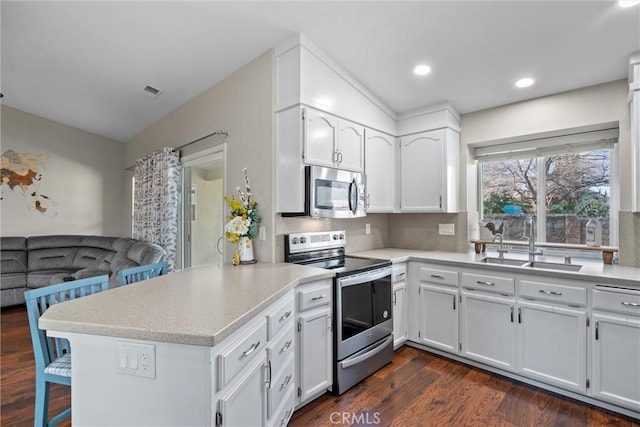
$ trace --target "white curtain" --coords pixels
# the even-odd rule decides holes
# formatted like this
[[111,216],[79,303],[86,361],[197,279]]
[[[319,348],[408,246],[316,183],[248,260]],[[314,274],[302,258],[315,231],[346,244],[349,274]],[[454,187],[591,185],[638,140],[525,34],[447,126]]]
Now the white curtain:
[[135,182],[134,199],[133,238],[158,244],[164,248],[168,255],[168,262],[172,270],[175,266],[178,229],[178,215],[180,183],[180,163],[178,150],[167,147],[136,161],[134,177]]

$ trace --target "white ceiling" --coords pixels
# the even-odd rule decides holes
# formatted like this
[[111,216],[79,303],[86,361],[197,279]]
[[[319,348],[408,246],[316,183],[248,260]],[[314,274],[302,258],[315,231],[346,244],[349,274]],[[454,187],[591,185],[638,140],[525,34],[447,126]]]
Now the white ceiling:
[[[398,114],[448,100],[460,113],[464,113],[627,77],[629,55],[640,50],[640,6],[622,10],[614,1],[390,1],[213,2],[98,2],[22,2],[1,0],[1,87],[3,104],[119,141],[127,141],[163,116],[203,92],[257,56],[301,31]],[[412,75],[412,69],[419,61],[429,63],[434,71],[423,79]],[[514,89],[513,82],[523,76],[533,76],[538,83],[527,89]],[[164,91],[155,99],[148,98],[142,90],[148,83]]]

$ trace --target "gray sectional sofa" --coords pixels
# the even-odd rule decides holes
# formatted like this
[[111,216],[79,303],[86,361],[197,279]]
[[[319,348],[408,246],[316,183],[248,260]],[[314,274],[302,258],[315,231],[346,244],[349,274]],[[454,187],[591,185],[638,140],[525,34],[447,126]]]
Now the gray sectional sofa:
[[158,245],[129,238],[98,236],[68,235],[48,235],[46,236],[18,237],[0,237],[0,298],[2,307],[24,303],[24,292],[28,289],[37,288],[70,280],[107,274],[110,276],[110,287],[117,286],[117,271],[166,260],[166,252]]

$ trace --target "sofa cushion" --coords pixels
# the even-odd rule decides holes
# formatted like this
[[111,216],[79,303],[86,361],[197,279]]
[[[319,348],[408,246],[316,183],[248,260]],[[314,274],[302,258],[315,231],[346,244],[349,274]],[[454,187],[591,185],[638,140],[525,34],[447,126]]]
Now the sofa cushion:
[[77,280],[81,279],[103,275],[110,275],[112,271],[95,268],[84,268],[79,270],[72,274],[72,277]]
[[114,252],[113,251],[100,248],[92,247],[79,247],[74,260],[73,265],[80,268],[97,268],[102,262],[105,258],[109,256],[113,256]]
[[75,272],[78,268],[74,268],[74,263],[79,248],[75,247],[72,248],[62,247],[60,248],[49,248],[45,249],[29,250],[28,255],[28,267],[29,271],[47,270],[56,269],[64,269],[61,271],[72,268]]
[[50,285],[52,276],[57,275],[61,273],[65,273],[70,276],[77,271],[77,268],[60,268],[58,269],[47,269],[29,272],[27,276],[27,287],[32,288],[38,288]]
[[137,241],[130,249],[127,254],[127,258],[135,262],[139,265],[145,265],[158,262],[164,259],[166,254],[163,248],[156,244],[147,242]]
[[65,273],[58,273],[51,276],[49,282],[50,285],[54,285],[62,283],[67,281],[74,280],[73,273],[67,272],[63,272]]
[[21,288],[25,288],[27,284],[27,273],[22,272],[18,273],[5,273],[4,270],[0,278],[0,289],[4,290],[7,289]]
[[4,236],[0,238],[0,248],[2,251],[7,250],[18,250],[27,251],[27,237],[10,237]]
[[27,254],[26,250],[5,250],[4,247],[0,254],[0,272],[5,273],[23,273],[27,272]]
[[46,235],[44,236],[35,236],[27,238],[27,247],[29,251],[40,249],[79,247],[85,236],[77,235]]

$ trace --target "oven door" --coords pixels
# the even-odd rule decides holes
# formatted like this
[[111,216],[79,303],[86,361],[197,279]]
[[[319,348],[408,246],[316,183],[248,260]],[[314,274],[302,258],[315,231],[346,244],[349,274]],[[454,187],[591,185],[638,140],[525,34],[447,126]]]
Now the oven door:
[[392,333],[392,300],[391,267],[385,267],[356,275],[337,278],[335,302],[336,306],[336,350],[337,360],[340,361]]
[[366,216],[366,209],[365,204],[366,194],[363,174],[359,173],[323,167],[308,166],[309,170],[308,176],[309,210],[310,216],[315,217],[346,218],[350,218]]

